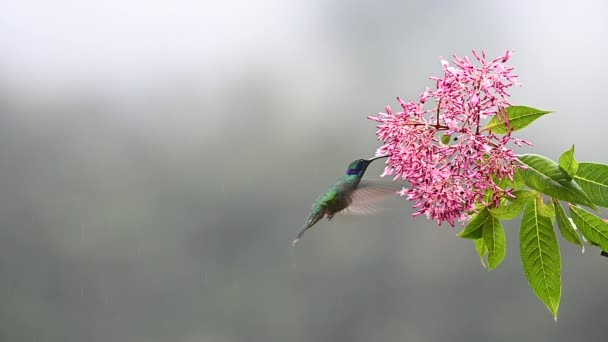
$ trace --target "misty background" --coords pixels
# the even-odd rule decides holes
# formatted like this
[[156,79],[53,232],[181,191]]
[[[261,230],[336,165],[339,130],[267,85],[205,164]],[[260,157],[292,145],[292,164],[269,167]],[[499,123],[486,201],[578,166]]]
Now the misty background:
[[[185,341],[490,341],[535,340],[545,341],[600,340],[605,337],[608,261],[593,247],[582,256],[580,249],[561,240],[563,293],[558,323],[530,289],[520,266],[517,219],[507,226],[507,258],[495,272],[483,270],[471,242],[454,236],[460,229],[412,218],[411,202],[397,198],[390,203],[395,209],[378,216],[320,222],[294,249],[290,244],[304,222],[313,200],[343,173],[350,160],[372,156],[378,146],[374,123],[365,118],[389,105],[397,109],[396,96],[415,100],[430,82],[428,76],[442,74],[438,56],[471,55],[471,49],[485,50],[490,58],[515,49],[512,61],[523,87],[511,90],[513,103],[557,111],[518,134],[536,145],[519,151],[539,153],[555,159],[574,142],[578,160],[608,163],[604,142],[607,121],[604,83],[608,79],[606,1],[509,1],[292,1],[123,1],[6,1],[0,5],[0,341]],[[379,178],[382,162],[370,166],[365,178]]]

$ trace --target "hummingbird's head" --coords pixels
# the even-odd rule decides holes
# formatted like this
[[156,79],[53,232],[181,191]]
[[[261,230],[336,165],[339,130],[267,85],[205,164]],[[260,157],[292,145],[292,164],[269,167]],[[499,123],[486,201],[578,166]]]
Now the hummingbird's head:
[[376,159],[388,157],[388,155],[383,155],[385,156],[380,156],[368,159],[359,159],[352,162],[351,162],[346,171],[347,176],[348,175],[356,175],[360,177],[362,177],[370,163]]

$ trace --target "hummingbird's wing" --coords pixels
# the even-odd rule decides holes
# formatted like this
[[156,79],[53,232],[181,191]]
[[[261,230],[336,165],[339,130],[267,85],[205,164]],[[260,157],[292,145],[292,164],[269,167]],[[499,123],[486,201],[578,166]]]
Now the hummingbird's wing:
[[396,195],[396,192],[403,188],[397,184],[378,181],[371,181],[367,180],[360,183],[356,190],[354,190],[350,196],[349,201],[350,203],[347,208],[343,209],[340,213],[346,215],[370,215],[380,212],[384,210],[383,202],[389,198]]

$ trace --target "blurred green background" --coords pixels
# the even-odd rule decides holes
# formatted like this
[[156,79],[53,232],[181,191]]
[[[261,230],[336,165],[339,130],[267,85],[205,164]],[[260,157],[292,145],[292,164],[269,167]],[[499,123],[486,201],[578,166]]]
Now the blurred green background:
[[[608,262],[595,248],[582,255],[578,247],[562,244],[564,294],[558,323],[529,289],[519,260],[517,224],[507,225],[508,247],[506,262],[491,274],[482,268],[470,241],[455,238],[456,229],[411,217],[411,202],[395,198],[394,209],[379,216],[319,223],[294,249],[289,245],[303,224],[313,199],[341,174],[352,159],[372,156],[378,146],[373,123],[364,118],[390,105],[397,109],[396,96],[415,100],[430,82],[428,76],[441,74],[438,57],[484,49],[492,57],[514,48],[513,63],[524,87],[512,90],[512,102],[557,111],[519,134],[536,145],[526,150],[556,158],[574,142],[579,160],[608,161],[603,141],[608,120],[604,108],[608,22],[606,1],[557,2],[553,1],[298,1],[50,1],[8,0],[0,12],[0,280],[0,341],[144,341],[489,341],[540,340],[544,341],[603,340],[607,298]],[[382,164],[371,165],[366,177],[378,178]]]

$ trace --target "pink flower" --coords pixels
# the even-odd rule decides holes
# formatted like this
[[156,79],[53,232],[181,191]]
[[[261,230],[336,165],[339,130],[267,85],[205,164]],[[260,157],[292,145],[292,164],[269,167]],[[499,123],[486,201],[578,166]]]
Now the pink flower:
[[[434,90],[427,88],[421,95],[418,102],[405,102],[400,98],[396,98],[404,111],[394,113],[388,105],[385,113],[379,113],[377,117],[367,117],[379,123],[377,137],[384,142],[377,153],[390,155],[383,175],[394,175],[394,179],[402,178],[410,183],[410,187],[402,190],[400,194],[415,202],[413,207],[417,209],[415,216],[423,214],[441,224],[444,220],[453,226],[456,220],[466,220],[479,203],[484,206],[497,205],[502,197],[511,196],[510,191],[499,187],[496,182],[506,177],[512,181],[516,168],[521,167],[512,150],[506,146],[511,141],[520,146],[527,141],[510,137],[510,132],[502,137],[482,129],[482,120],[498,115],[506,119],[505,108],[509,106],[507,88],[517,84],[517,76],[512,74],[513,69],[504,64],[512,55],[511,51],[489,62],[484,53],[480,56],[473,50],[478,66],[472,63],[468,57],[460,58],[454,55],[453,66],[441,57],[443,77],[430,77],[436,84]],[[442,144],[439,137],[445,133],[451,136],[450,144]],[[435,107],[423,109],[427,102]]]

